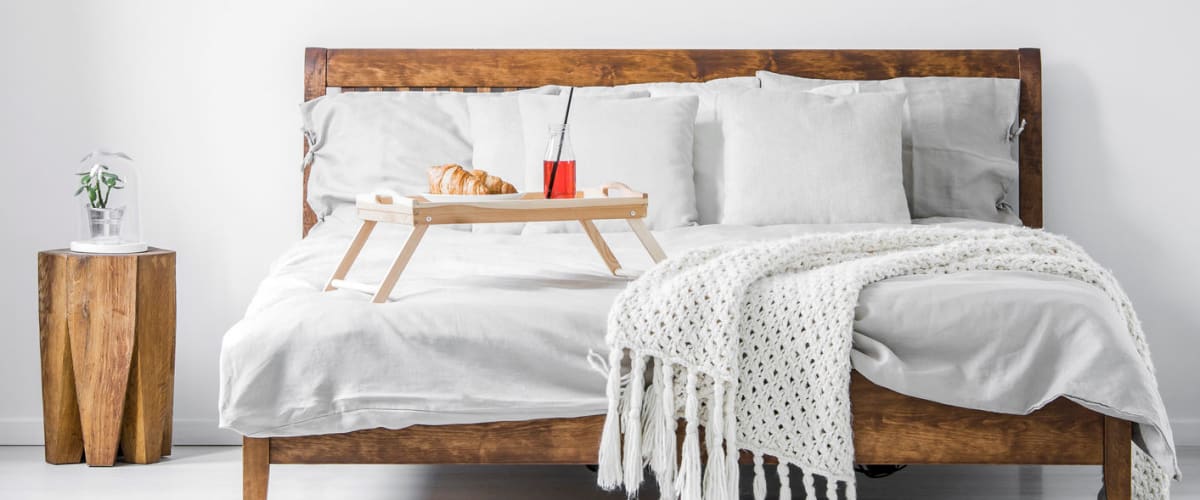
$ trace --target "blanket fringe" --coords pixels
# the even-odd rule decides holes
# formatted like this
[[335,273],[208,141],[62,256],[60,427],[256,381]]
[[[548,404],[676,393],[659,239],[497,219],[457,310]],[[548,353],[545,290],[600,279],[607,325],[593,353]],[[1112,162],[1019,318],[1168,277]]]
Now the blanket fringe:
[[641,415],[642,434],[641,439],[641,456],[643,464],[652,466],[654,453],[661,438],[661,413],[662,409],[661,398],[662,387],[659,372],[660,361],[655,357],[649,357],[649,376],[650,382],[644,394]]
[[737,442],[735,403],[737,396],[737,382],[729,384],[729,392],[726,396],[724,410],[725,416],[725,430],[724,434],[725,440],[727,484],[728,498],[735,499],[739,497],[740,466],[739,468],[740,452]]
[[806,499],[816,499],[816,494],[814,476],[810,473],[806,471],[802,471],[802,482]]
[[726,417],[724,399],[726,383],[714,380],[713,387],[713,396],[709,408],[709,421],[706,427],[707,470],[704,472],[705,494],[706,499],[715,500],[723,498],[728,491],[726,482],[727,478],[725,455],[722,448],[724,440],[723,436]]
[[609,406],[601,439],[598,461],[598,485],[607,490],[617,489],[621,484],[623,474],[621,451],[621,431],[620,427],[621,417],[619,412],[621,403],[621,361],[623,357],[623,350],[618,348],[612,350],[609,356],[609,373],[606,390]]
[[789,474],[789,463],[781,459],[777,466],[777,472],[780,484],[779,495],[779,499],[791,499],[790,479]]
[[628,498],[635,498],[643,479],[642,444],[641,444],[643,424],[641,416],[643,405],[645,357],[635,352],[631,352],[631,377],[625,392],[629,401],[626,415],[627,419],[624,428],[624,484]]
[[699,407],[697,384],[697,373],[689,368],[687,375],[685,413],[686,429],[680,467],[676,480],[675,489],[679,492],[681,500],[702,500],[700,451],[698,430],[699,424]]
[[754,469],[754,474],[752,486],[753,494],[755,500],[765,500],[767,492],[767,488],[764,467],[764,459],[763,455],[759,453],[755,453],[753,457]]
[[856,485],[854,481],[845,482],[846,486],[846,500],[857,500],[856,491]]
[[664,499],[674,499],[679,497],[674,483],[676,472],[676,410],[674,385],[674,366],[666,361],[661,361],[660,372],[655,375],[661,388],[660,399],[658,434],[654,452],[651,458],[651,466],[656,476],[660,489],[660,496]]
[[837,491],[837,487],[838,481],[831,477],[826,476],[826,498],[830,500],[835,500],[838,498]]

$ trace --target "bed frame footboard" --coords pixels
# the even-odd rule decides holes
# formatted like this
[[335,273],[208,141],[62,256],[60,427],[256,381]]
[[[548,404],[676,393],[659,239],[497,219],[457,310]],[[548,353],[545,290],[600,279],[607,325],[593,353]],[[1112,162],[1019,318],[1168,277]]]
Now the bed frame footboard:
[[[855,372],[851,385],[856,462],[867,464],[973,464],[1102,465],[1108,500],[1129,500],[1131,493],[1131,423],[1105,416],[1061,398],[1028,415],[1010,415],[953,407],[907,396],[876,386]],[[267,438],[245,438],[243,452],[244,500],[266,500],[269,464],[595,464],[604,416],[438,426],[414,426],[400,430],[372,429],[340,434]],[[750,464],[748,453],[742,459]]]

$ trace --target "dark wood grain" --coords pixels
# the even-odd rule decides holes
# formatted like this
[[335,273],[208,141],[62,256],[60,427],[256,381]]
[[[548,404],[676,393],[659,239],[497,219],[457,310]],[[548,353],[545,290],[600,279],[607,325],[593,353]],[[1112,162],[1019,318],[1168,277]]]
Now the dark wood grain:
[[1043,228],[1042,196],[1043,192],[1042,179],[1042,86],[1040,49],[1032,48],[1019,49],[1019,76],[1021,83],[1021,88],[1019,108],[1021,117],[1026,120],[1025,129],[1019,139],[1019,216],[1026,227]]
[[[1105,464],[1103,441],[1105,429],[1104,417],[1066,400],[1058,400],[1029,415],[1010,415],[953,407],[905,396],[875,385],[855,372],[851,386],[856,461],[862,463],[961,464]],[[596,462],[603,415],[589,417],[439,426],[415,426],[399,430],[376,429],[329,435],[271,438],[271,463],[528,464],[590,464]]]
[[158,253],[137,257],[136,312],[134,343],[125,400],[125,415],[122,421],[121,448],[126,462],[144,464],[158,462],[163,455],[170,455],[170,424],[172,413],[174,380],[175,308],[175,253]]
[[1132,432],[1132,426],[1130,422],[1113,417],[1104,417],[1104,436],[1103,469],[1106,500],[1130,500],[1132,493],[1131,477],[1132,473],[1132,452],[1131,448]]
[[856,462],[863,463],[955,464],[1101,464],[1103,460],[1102,436],[1104,431],[1104,417],[1066,399],[1059,399],[1028,415],[1009,415],[943,405],[903,395],[876,385],[855,373],[852,379],[851,394]]
[[734,50],[574,49],[513,50],[497,49],[328,49],[327,85],[333,87],[532,87],[550,83],[581,86],[606,86],[659,81],[702,81],[717,78],[752,75],[756,70],[769,70],[804,76],[837,79],[879,79],[908,76],[1018,77],[1018,52],[1011,50]]
[[39,307],[42,336],[42,369],[47,462],[54,463],[74,463],[84,455],[89,466],[114,465],[120,448],[127,462],[152,463],[170,451],[173,382],[175,318],[174,252],[156,249],[141,253],[121,255],[83,254],[58,249],[39,253]]
[[380,463],[425,464],[588,464],[595,463],[604,416],[439,426],[414,426],[399,430],[373,429],[342,434],[294,437],[270,438],[270,463]]
[[39,300],[39,317],[45,461],[52,464],[79,463],[83,458],[83,438],[73,372],[73,368],[67,322],[68,290],[66,255],[43,252],[38,254]]
[[[327,91],[326,77],[327,73],[327,50],[322,48],[305,48],[304,101],[308,101],[325,95]],[[307,165],[303,168],[302,181],[302,235],[306,236],[311,228],[316,224],[318,219],[307,200],[308,183],[311,167]],[[306,137],[303,144],[303,155],[307,155],[309,145]]]
[[91,466],[110,466],[115,464],[120,437],[126,390],[134,342],[136,302],[137,257],[127,256],[72,255],[67,260],[69,288],[68,297],[67,320],[84,443],[86,463]]
[[[662,81],[703,81],[716,78],[751,75],[759,69],[806,77],[834,79],[881,79],[910,76],[1004,77],[1021,79],[1021,114],[1028,124],[1020,139],[1020,214],[1026,226],[1041,227],[1041,83],[1039,49],[1001,50],[759,50],[555,49],[334,49],[310,48],[306,50],[305,100],[325,95],[326,87],[341,87],[345,91],[374,90],[462,90],[484,92],[514,90],[553,83],[566,85],[599,86]],[[318,219],[305,202],[303,216],[305,236]],[[306,168],[304,194],[306,198],[308,173]]]
[[243,457],[243,500],[266,500],[268,492],[270,462],[271,464],[270,440],[266,438],[256,438],[244,437],[242,453]]

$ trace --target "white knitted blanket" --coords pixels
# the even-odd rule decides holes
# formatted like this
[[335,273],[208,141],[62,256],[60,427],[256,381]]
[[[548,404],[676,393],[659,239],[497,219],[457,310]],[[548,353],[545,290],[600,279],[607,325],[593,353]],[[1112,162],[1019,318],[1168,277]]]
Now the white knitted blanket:
[[[624,486],[632,497],[642,482],[644,465],[649,465],[657,477],[663,499],[737,499],[739,449],[752,453],[755,462],[754,497],[762,500],[767,492],[763,455],[778,458],[779,498],[790,498],[789,466],[799,468],[806,497],[815,499],[815,476],[824,478],[824,498],[855,498],[854,458],[849,393],[851,336],[858,295],[865,285],[891,277],[976,270],[1022,270],[1062,276],[1086,282],[1106,292],[1126,319],[1129,331],[1151,377],[1154,370],[1141,328],[1128,299],[1111,274],[1066,238],[1032,229],[970,230],[930,227],[848,233],[816,234],[752,245],[709,247],[671,258],[634,281],[616,300],[609,316],[607,343],[611,347],[607,392],[609,407],[600,450],[598,483],[607,490]],[[1166,475],[1135,445],[1134,499],[1168,498]],[[676,460],[676,418],[685,418],[686,430],[680,460]],[[702,468],[699,426],[705,426],[707,461]]]

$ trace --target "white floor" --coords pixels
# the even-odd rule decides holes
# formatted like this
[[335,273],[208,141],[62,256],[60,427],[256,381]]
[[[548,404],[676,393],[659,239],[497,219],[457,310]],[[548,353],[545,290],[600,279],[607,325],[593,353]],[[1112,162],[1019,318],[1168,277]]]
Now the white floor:
[[[594,474],[582,466],[368,466],[272,466],[269,497],[274,500],[345,499],[365,500],[452,499],[623,499],[624,494],[605,494],[594,487]],[[239,447],[175,447],[174,455],[154,466],[122,465],[111,468],[89,468],[84,465],[49,465],[44,463],[41,447],[0,446],[0,499],[119,499],[124,500],[163,499],[239,500],[241,475]],[[859,499],[1066,499],[1094,500],[1100,483],[1099,467],[963,466],[914,466],[891,477],[880,479],[859,478]],[[1200,447],[1183,448],[1180,456],[1188,483],[1176,483],[1173,488],[1174,500],[1200,500]]]

